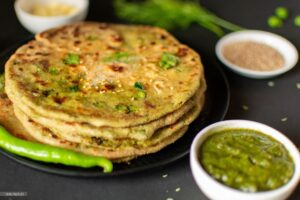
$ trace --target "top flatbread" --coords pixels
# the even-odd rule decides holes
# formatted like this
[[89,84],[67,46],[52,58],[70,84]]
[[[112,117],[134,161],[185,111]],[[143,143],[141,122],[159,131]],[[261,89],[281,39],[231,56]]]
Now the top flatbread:
[[[19,48],[6,64],[5,68],[6,86],[6,91],[10,99],[14,102],[21,101],[40,115],[69,122],[88,122],[93,126],[100,126],[125,127],[147,123],[161,117],[178,109],[194,95],[199,86],[200,80],[203,76],[203,69],[198,54],[188,47],[180,43],[164,30],[147,26],[132,26],[92,23],[80,23],[51,30],[38,35],[36,40],[30,42]],[[176,56],[176,65],[169,69],[165,69],[159,65],[164,54]],[[134,87],[138,83],[142,88]]]

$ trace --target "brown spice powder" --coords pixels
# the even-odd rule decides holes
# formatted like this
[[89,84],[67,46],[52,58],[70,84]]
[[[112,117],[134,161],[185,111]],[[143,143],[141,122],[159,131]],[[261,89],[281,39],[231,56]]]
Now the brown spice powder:
[[283,57],[277,50],[270,46],[265,44],[251,41],[243,41],[239,42],[235,42],[224,46],[222,52],[225,58],[230,62],[234,64],[243,68],[259,71],[270,71],[278,69],[283,67],[285,62]]

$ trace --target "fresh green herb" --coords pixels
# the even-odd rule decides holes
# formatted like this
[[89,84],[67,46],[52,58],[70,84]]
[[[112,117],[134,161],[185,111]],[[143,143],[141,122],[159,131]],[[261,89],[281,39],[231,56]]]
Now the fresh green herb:
[[145,99],[146,97],[146,93],[147,92],[143,91],[139,90],[141,91],[137,91],[134,96],[135,101],[136,100]]
[[68,65],[76,65],[80,64],[80,56],[78,54],[70,53],[69,55],[68,53],[64,60],[64,63]]
[[297,16],[296,16],[294,20],[294,24],[299,27],[300,27],[300,15],[299,15]]
[[3,92],[4,92],[5,84],[5,79],[4,74],[0,74],[0,93]]
[[279,7],[275,9],[275,13],[277,17],[284,20],[285,19],[287,19],[289,14],[287,8],[283,7]]
[[144,90],[144,87],[142,83],[140,82],[135,82],[134,87],[139,90]]
[[49,67],[48,71],[49,71],[50,74],[54,75],[58,75],[59,74],[59,70],[55,67]]
[[104,62],[127,62],[128,60],[129,54],[126,52],[117,52],[112,55],[108,57],[104,58]]
[[71,92],[78,92],[80,89],[78,85],[72,85],[74,86],[70,86],[69,89]]
[[94,41],[99,39],[98,36],[92,35],[91,35],[86,38],[86,39],[90,41]]
[[173,55],[174,54],[164,52],[161,57],[161,59],[159,63],[159,66],[164,69],[170,69],[178,65],[179,64],[179,60],[180,60],[177,56]]
[[122,112],[126,113],[130,113],[130,111],[129,106],[123,104],[119,104],[115,106],[115,109]]
[[8,132],[0,125],[0,147],[5,150],[14,154],[34,160],[48,163],[63,164],[67,166],[75,166],[84,168],[88,168],[97,166],[102,167],[105,173],[109,173],[113,171],[113,165],[111,161],[103,157],[97,156],[92,156],[86,155],[69,150],[61,148],[33,142],[28,141],[17,138],[13,136]]
[[222,28],[226,29],[230,31],[237,31],[243,29],[239,26],[220,18],[202,6],[195,0],[190,1],[178,0],[147,0],[140,2],[133,2],[125,0],[114,0],[114,4],[116,13],[118,17],[132,22],[148,24],[162,27],[168,29],[172,29],[177,27],[182,28],[186,28],[192,24],[192,23],[196,23],[201,26],[213,32],[219,36],[223,36],[224,32]]
[[283,23],[281,19],[275,16],[270,16],[268,19],[268,25],[272,28],[278,28],[282,27]]

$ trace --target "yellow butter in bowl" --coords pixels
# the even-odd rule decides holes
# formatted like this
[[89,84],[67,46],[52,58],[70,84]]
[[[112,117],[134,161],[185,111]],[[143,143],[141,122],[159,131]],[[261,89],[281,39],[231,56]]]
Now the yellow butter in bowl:
[[59,16],[68,15],[73,13],[76,11],[76,7],[70,5],[58,3],[51,3],[49,4],[37,4],[33,5],[31,12],[31,14],[39,16]]

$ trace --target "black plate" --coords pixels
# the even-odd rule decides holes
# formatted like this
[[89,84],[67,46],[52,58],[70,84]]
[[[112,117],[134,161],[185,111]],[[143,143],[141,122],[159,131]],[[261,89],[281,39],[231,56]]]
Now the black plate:
[[[203,110],[200,115],[190,126],[186,134],[173,144],[154,154],[143,156],[131,161],[130,164],[114,164],[114,171],[109,174],[102,173],[101,168],[93,168],[87,169],[65,166],[57,164],[52,164],[35,161],[12,154],[0,149],[0,152],[4,155],[22,164],[35,169],[50,173],[69,176],[95,177],[99,176],[109,176],[127,174],[144,170],[160,167],[173,162],[183,157],[188,154],[193,139],[198,132],[209,124],[222,120],[224,118],[228,108],[230,97],[229,87],[228,82],[223,72],[218,65],[216,61],[209,59],[202,55],[202,59],[204,63],[207,83],[206,100]],[[5,63],[17,48],[26,42],[26,40],[5,51],[0,57],[0,66],[4,66]],[[1,67],[0,71],[3,71],[3,67]]]

